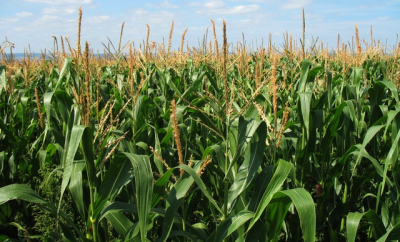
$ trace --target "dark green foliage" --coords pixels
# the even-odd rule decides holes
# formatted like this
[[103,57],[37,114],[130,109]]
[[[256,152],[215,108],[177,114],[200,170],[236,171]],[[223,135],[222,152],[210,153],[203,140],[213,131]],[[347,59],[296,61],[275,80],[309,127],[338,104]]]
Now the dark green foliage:
[[[278,57],[277,66],[273,66],[273,57],[262,52],[246,59],[243,53],[232,59],[225,77],[219,61],[207,62],[197,56],[183,62],[178,56],[173,66],[164,67],[162,60],[154,63],[139,59],[132,68],[123,57],[105,65],[99,60],[90,59],[87,73],[82,59],[55,59],[31,69],[29,77],[11,71],[12,63],[0,67],[0,236],[22,242],[27,237],[51,241],[111,241],[117,239],[125,241],[363,241],[397,240],[400,229],[400,211],[399,160],[400,123],[398,90],[392,79],[398,71],[398,64],[388,68],[381,60],[368,58],[361,67],[348,67],[345,74],[340,59],[328,61],[326,67],[321,56],[299,61],[289,53]],[[273,68],[276,72],[275,86],[270,82]],[[171,101],[176,100],[176,105],[172,110]],[[223,92],[229,93],[227,103]],[[183,161],[178,154],[181,147]],[[57,63],[63,64],[60,72]],[[227,79],[228,89],[223,85]]]

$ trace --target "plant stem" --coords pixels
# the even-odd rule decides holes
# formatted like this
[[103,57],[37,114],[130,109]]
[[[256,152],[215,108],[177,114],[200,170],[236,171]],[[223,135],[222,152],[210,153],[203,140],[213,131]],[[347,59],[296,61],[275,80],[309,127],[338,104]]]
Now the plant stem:
[[101,222],[101,226],[102,226],[105,232],[105,241],[110,241],[109,235],[108,232],[108,227],[107,220],[103,219]]
[[[345,205],[347,200],[348,186],[346,181],[345,183],[345,187],[343,197],[343,204]],[[345,219],[346,218],[342,217],[340,229],[341,233],[344,229]]]
[[229,125],[229,117],[227,117],[228,120],[227,125],[226,138],[225,157],[224,171],[225,171],[224,187],[224,205],[223,210],[224,220],[227,216],[228,207],[228,197],[229,187],[229,183],[227,179],[228,175],[228,170],[229,156],[228,151],[229,153]]
[[[225,178],[223,182],[224,182],[224,205],[223,210],[224,220],[227,216],[228,212],[228,199],[229,185],[228,176],[229,170],[228,172],[229,166],[229,134],[230,124],[230,120],[229,111],[226,116],[226,123],[227,121],[226,130],[226,139],[225,137],[226,142],[225,151],[225,165],[224,163]],[[228,105],[228,103],[225,104]]]
[[[182,204],[182,209],[183,213],[182,220],[182,227],[183,231],[186,231],[186,221],[185,219],[187,215],[187,210],[185,208],[185,201],[183,201]],[[188,241],[187,240],[186,236],[185,238],[184,236],[184,242]]]
[[[306,145],[305,135],[306,135],[305,127],[303,125],[302,130],[302,150],[304,150]],[[303,186],[303,180],[304,172],[301,172],[300,185],[301,186]],[[301,164],[304,166],[304,162]],[[303,168],[303,167],[301,168],[302,170]]]
[[91,208],[92,208],[90,212],[90,220],[92,224],[93,241],[99,241],[98,238],[98,223],[97,218],[93,218],[92,216],[94,212],[95,200],[95,196],[94,192],[95,188],[92,186],[90,186],[90,192]]

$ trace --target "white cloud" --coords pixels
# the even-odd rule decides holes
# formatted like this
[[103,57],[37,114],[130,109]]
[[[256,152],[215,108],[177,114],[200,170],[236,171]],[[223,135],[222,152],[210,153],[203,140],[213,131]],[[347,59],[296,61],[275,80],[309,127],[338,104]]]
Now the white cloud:
[[[133,38],[137,43],[138,47],[143,39],[145,41],[147,32],[146,24],[148,24],[150,28],[150,41],[155,41],[158,43],[162,43],[164,37],[168,38],[169,30],[170,32],[171,22],[174,21],[174,27],[173,38],[175,38],[177,33],[184,30],[186,28],[180,28],[181,24],[176,12],[168,11],[151,11],[141,8],[132,10],[129,14],[131,19],[126,19],[126,23],[124,31],[124,36],[131,36],[128,38]],[[191,32],[193,28],[189,27],[189,32]]]
[[76,10],[72,8],[59,8],[52,6],[54,7],[48,7],[43,9],[42,12],[44,14],[58,14],[67,15],[76,13]]
[[11,24],[14,24],[19,21],[19,18],[0,18],[0,26],[7,26]]
[[150,3],[146,4],[146,6],[156,8],[166,8],[175,9],[179,8],[179,5],[175,5],[166,0],[158,4],[154,4]]
[[257,11],[259,8],[259,6],[255,4],[251,4],[253,5],[241,5],[230,8],[227,9],[226,13],[229,14],[240,14],[252,12]]
[[384,17],[379,17],[378,20],[383,21],[391,19],[387,16],[382,16]]
[[[320,14],[312,14],[314,13],[308,14],[306,12],[305,16],[306,22],[309,20],[311,20],[320,21],[320,22],[324,20],[324,17]],[[300,14],[296,15],[295,15],[291,18],[296,19],[302,19],[302,15]]]
[[145,23],[144,20],[148,23],[150,27],[159,25],[164,26],[170,26],[171,22],[174,18],[174,13],[166,11],[162,11],[150,12],[146,10],[142,9],[137,9],[132,13],[134,13],[133,20],[141,23],[141,24]]
[[136,9],[133,11],[134,15],[145,15],[149,13],[147,10],[140,8],[138,9]]
[[94,0],[24,0],[28,2],[42,3],[54,5],[61,4],[90,4],[94,2]]
[[23,18],[33,16],[33,14],[29,12],[18,12],[20,13],[16,13],[15,15],[20,18]]
[[97,16],[89,17],[87,20],[88,22],[93,23],[99,23],[110,20],[111,18],[110,16],[106,15],[99,15],[101,16]]
[[282,6],[281,7],[285,9],[295,9],[304,7],[312,2],[312,0],[289,0],[289,2],[282,4]]
[[224,7],[224,2],[222,1],[209,1],[211,2],[207,2],[204,4],[206,8],[214,8],[212,9]]
[[232,0],[230,1],[236,2],[241,1],[239,2],[244,2],[259,3],[273,3],[276,1],[272,0]]
[[197,2],[194,2],[190,5],[197,7],[196,12],[196,13],[203,14],[243,14],[258,11],[259,7],[257,4],[245,5],[231,6],[233,7],[226,6],[224,2],[222,1],[217,0],[214,0],[201,4]]
[[45,15],[41,17],[40,20],[42,22],[53,21],[60,20],[62,19],[58,16],[52,15]]
[[206,31],[209,27],[210,26],[200,26],[198,27],[190,27],[190,31],[193,32],[201,32],[201,33]]

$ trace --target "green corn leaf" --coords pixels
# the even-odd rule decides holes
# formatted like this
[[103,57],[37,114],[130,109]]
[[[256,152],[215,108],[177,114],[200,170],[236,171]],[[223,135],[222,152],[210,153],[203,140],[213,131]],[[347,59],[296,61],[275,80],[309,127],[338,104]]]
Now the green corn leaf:
[[364,215],[364,213],[349,213],[347,216],[346,224],[347,232],[347,241],[352,242],[354,242],[356,238],[357,229],[361,220]]
[[5,186],[0,188],[0,205],[14,199],[19,199],[34,203],[43,204],[47,203],[47,201],[46,201],[35,192],[27,185],[23,184],[10,184],[12,185]]
[[[124,238],[127,233],[134,225],[131,221],[126,219],[128,218],[122,213],[131,213],[137,215],[138,211],[136,204],[131,204],[120,202],[115,202],[111,203],[107,201],[103,209],[99,215],[99,222],[104,218],[111,218],[113,226],[118,227],[117,231]],[[198,238],[202,241],[205,241],[208,236],[202,231],[207,228],[204,224],[193,224],[195,225],[186,224],[186,228],[192,235]],[[165,210],[158,208],[152,208],[151,212],[159,215],[165,218]],[[172,222],[180,226],[182,225],[182,218],[179,214],[175,214]],[[171,231],[171,236],[174,231]],[[119,220],[116,218],[122,218]],[[113,214],[113,216],[110,215]]]
[[293,165],[290,163],[283,160],[279,159],[277,163],[277,167],[262,197],[260,202],[257,207],[253,218],[250,222],[250,224],[247,230],[248,232],[261,216],[265,209],[266,208],[273,197],[275,193],[277,193],[281,188],[288,176],[290,171],[293,169]]
[[377,133],[378,132],[386,125],[376,125],[371,127],[370,127],[365,135],[362,145],[363,148],[364,146],[364,149],[367,145]]
[[199,242],[203,240],[201,240],[197,237],[191,233],[187,231],[179,230],[173,230],[172,232],[171,230],[170,236],[173,237],[182,237],[186,239],[190,239],[190,241],[197,241]]
[[3,172],[5,157],[5,152],[3,151],[1,152],[0,153],[0,174],[4,173]]
[[72,172],[72,163],[73,165],[75,155],[77,151],[84,132],[86,127],[84,126],[78,125],[74,125],[72,128],[71,132],[71,136],[69,140],[67,141],[68,143],[65,150],[64,149],[63,161],[62,163],[64,168],[62,181],[61,188],[61,192],[60,199],[58,207],[58,211],[60,209],[62,198],[70,180]]
[[[139,228],[138,223],[134,223],[127,232],[124,241],[127,242],[141,242],[144,240],[141,240],[139,236],[138,237],[140,231]],[[144,241],[149,242],[151,242],[147,239]]]
[[49,121],[51,117],[51,112],[53,108],[51,104],[52,98],[54,94],[54,92],[46,92],[45,94],[44,92],[43,98],[44,108],[45,106],[46,117],[48,121],[46,124],[50,125],[50,123]]
[[207,241],[217,242],[221,242],[231,234],[236,231],[242,226],[249,220],[253,217],[254,213],[247,210],[239,212],[239,213],[232,216],[227,217],[215,230],[210,236]]
[[203,151],[202,160],[204,160],[207,156],[208,155],[215,154],[216,158],[217,158],[218,164],[222,172],[224,166],[225,158],[224,152],[223,151],[220,145],[215,144],[215,145],[210,146],[206,148],[204,152]]
[[17,143],[19,142],[19,138],[13,134],[12,129],[9,129],[12,127],[9,127],[3,123],[1,121],[0,123],[0,131],[5,134],[5,135],[10,142],[13,143]]
[[310,114],[311,104],[312,92],[302,92],[298,95],[300,95],[300,106],[302,121],[304,126],[306,130],[306,136],[307,140],[309,139],[310,135],[309,136],[310,130]]
[[176,167],[177,168],[183,169],[186,172],[190,174],[190,175],[194,180],[194,181],[198,187],[206,197],[209,201],[218,211],[222,213],[222,211],[221,209],[212,197],[210,193],[204,183],[195,170],[190,167],[186,165],[181,165]]
[[364,157],[365,152],[366,153],[365,149],[367,145],[375,136],[385,125],[377,125],[370,127],[365,135],[363,142],[358,153],[358,158],[357,156],[356,162],[353,168],[353,172],[351,173],[355,174],[356,168],[360,162],[362,157]]
[[273,176],[274,168],[274,166],[270,165],[266,167],[259,173],[254,182],[255,185],[253,190],[253,194],[248,205],[247,209],[254,212],[259,204],[261,200],[264,195],[264,193],[268,186]]
[[180,101],[185,99],[192,93],[197,90],[200,85],[203,81],[203,80],[205,73],[204,71],[194,73],[191,77],[192,84],[190,86],[183,94],[179,99],[177,103],[178,105],[180,102]]
[[[348,150],[352,152],[348,152],[358,157],[360,160],[364,157],[371,161],[371,162],[375,168],[377,174],[383,177],[383,170],[380,164],[377,160],[367,153],[367,152],[364,147],[364,150],[361,144],[356,144],[358,145],[355,145]],[[357,150],[353,151],[353,149],[354,148]],[[387,177],[387,182],[389,182],[388,178]]]
[[120,213],[108,213],[110,214],[106,214],[105,216],[109,222],[110,222],[117,232],[120,236],[121,235],[124,239],[128,232],[134,225],[124,214]]
[[99,214],[99,218],[98,216],[99,222],[109,214],[114,213],[122,213],[120,212],[132,213],[137,214],[138,212],[137,206],[136,206],[133,204],[126,203],[120,202],[113,202],[107,201],[104,205],[104,206],[102,210]]
[[328,120],[325,125],[327,126],[327,130],[324,136],[322,141],[322,145],[324,152],[325,157],[328,157],[329,155],[331,144],[332,141],[337,134],[339,125],[341,124],[341,117],[343,113],[343,109],[345,108],[347,104],[346,102],[342,102],[339,107],[338,106],[333,114],[332,114],[327,118]]
[[[395,164],[396,161],[397,163],[397,154],[395,154],[396,150],[398,152],[400,136],[400,132],[398,132],[396,137],[394,141],[393,142],[388,154],[387,155],[384,162],[383,180],[382,182],[381,195],[383,194],[386,180],[388,179],[387,177],[387,173],[389,165],[390,164]],[[394,158],[396,159],[393,159]]]
[[142,241],[145,241],[147,237],[147,224],[149,220],[149,216],[151,208],[152,197],[153,191],[153,175],[149,158],[146,156],[141,155],[141,156],[125,152],[124,155],[130,160],[133,167],[134,175],[135,178],[136,196],[138,206],[139,222],[140,236]]
[[179,90],[176,86],[172,79],[170,74],[168,72],[165,76],[166,80],[166,82],[169,86],[177,95],[182,96],[181,92]]
[[[76,232],[83,241],[87,241],[80,231],[71,219],[65,214],[57,209],[56,207],[49,203],[40,196],[27,185],[23,184],[14,184],[6,186],[0,188],[0,205],[12,200],[18,199],[37,204],[39,208],[54,215],[59,215],[68,225],[73,227]],[[58,221],[61,222],[63,221]]]
[[126,75],[121,74],[117,74],[117,78],[116,78],[118,89],[121,90],[123,89],[123,85],[125,84],[123,84],[125,76]]
[[303,237],[304,241],[308,241],[312,242],[315,241],[316,219],[314,202],[310,194],[305,189],[301,188],[296,188],[294,189],[281,191],[280,193],[282,193],[290,197],[298,213],[300,221],[300,225],[303,233]]
[[370,222],[371,222],[374,227],[375,233],[375,238],[379,238],[384,235],[384,234],[386,230],[382,222],[382,221],[376,212],[372,210],[371,210],[364,213],[357,213],[359,212],[352,213],[352,212],[347,215],[346,226],[347,231],[346,232],[347,240],[350,242],[354,242],[356,238],[357,230],[362,219],[364,219]]
[[157,241],[166,241],[169,235],[172,228],[174,217],[182,202],[184,197],[194,182],[196,182],[199,188],[208,199],[213,206],[222,214],[223,213],[221,209],[217,204],[208,191],[203,182],[195,170],[199,170],[202,162],[200,162],[195,165],[194,169],[185,165],[181,165],[170,169],[163,175],[171,175],[173,169],[183,169],[185,172],[182,178],[177,181],[171,190],[168,196],[167,201],[167,205],[164,222],[162,228],[162,236]]
[[63,67],[60,73],[59,78],[55,87],[54,90],[58,90],[58,87],[62,84],[61,81],[64,76],[65,75],[66,75],[68,71],[71,67],[73,59],[68,57],[66,57],[65,60]]
[[332,72],[330,71],[325,72],[327,73],[327,103],[326,108],[327,106],[328,110],[332,107]]
[[[190,109],[190,107],[188,107],[189,110],[193,110],[193,112],[195,112],[197,117],[201,120],[201,122],[211,129],[213,130],[211,131],[218,133],[216,134],[223,138],[223,135],[220,129],[216,126],[215,122],[206,115],[204,114],[206,113],[195,111],[197,110]],[[214,101],[210,100],[208,101],[211,103]]]
[[102,211],[98,214],[98,218],[99,222],[105,217],[110,222],[117,232],[121,237],[129,240],[129,231],[131,231],[133,227],[138,227],[130,221],[124,213],[129,213],[138,214],[137,206],[131,204],[119,202],[113,202],[105,201]]
[[[265,216],[265,232],[270,240],[276,240],[280,233],[282,226],[284,220],[292,202],[290,198],[283,193],[277,192],[273,197],[273,198],[269,204],[266,209]],[[249,237],[252,234],[254,230],[259,229],[256,224],[248,234]]]
[[377,240],[377,242],[384,242],[388,240],[392,240],[390,241],[396,240],[400,240],[400,223],[397,223],[397,224],[388,230],[387,231],[382,237]]
[[[55,96],[57,100],[58,110],[62,119],[63,119],[64,123],[67,123],[70,115],[72,104],[73,106],[73,101],[71,97],[66,91],[62,90],[56,90],[53,95]],[[47,99],[46,101],[46,105],[49,105],[49,103]],[[46,110],[49,110],[49,107],[47,106]],[[51,95],[50,93],[49,97]]]
[[[261,123],[265,123],[263,121],[255,120],[256,119],[249,120],[245,120],[243,116],[239,117],[239,125],[237,129],[238,129],[237,140],[233,139],[234,141],[231,141],[231,147],[229,148],[235,152],[231,162],[230,162],[227,172],[226,170],[226,175],[228,175],[230,170],[231,169],[233,165],[235,165],[239,157],[243,155],[250,141],[253,137],[255,133],[258,129]],[[232,146],[236,145],[236,149],[232,147]],[[232,138],[229,139],[232,140]],[[234,143],[233,145],[232,142]]]
[[5,72],[6,74],[6,70],[5,66],[1,65],[3,66],[0,66],[0,94],[3,90],[7,90],[7,82]]
[[158,241],[162,242],[166,241],[170,234],[173,225],[174,217],[182,202],[185,195],[192,185],[194,181],[193,177],[192,177],[185,173],[182,178],[177,181],[171,190],[169,194],[167,199],[165,216],[162,228],[162,234]]
[[165,193],[166,184],[168,183],[171,176],[174,170],[175,169],[169,169],[156,181],[154,185],[153,190],[152,207],[155,207],[163,197]]
[[[97,188],[97,179],[95,166],[94,162],[93,145],[93,139],[94,141],[92,129],[89,127],[77,126],[81,128],[78,129],[83,129],[83,136],[79,133],[81,136],[81,142],[83,153],[85,160],[86,170],[90,188],[92,189]],[[71,134],[71,138],[73,141],[73,137]],[[74,132],[74,127],[73,130]]]
[[298,87],[297,92],[299,92],[300,93],[305,91],[306,84],[309,70],[310,65],[310,61],[308,59],[304,59],[301,63],[301,72],[300,77],[298,81]]
[[360,82],[363,76],[363,68],[361,67],[353,67],[353,68],[350,78],[350,82],[351,84],[356,86],[360,86]]
[[386,135],[388,129],[392,122],[396,117],[399,114],[400,110],[390,110],[387,116],[387,119],[385,129],[384,135]]
[[399,101],[398,90],[396,86],[392,81],[387,81],[386,80],[378,82],[375,84],[383,86],[389,89],[397,104]]
[[73,162],[72,166],[71,179],[69,185],[69,190],[72,197],[79,213],[83,220],[85,221],[86,219],[86,210],[84,202],[83,191],[83,187],[82,172],[85,167],[85,163],[82,159],[82,161],[77,161]]
[[[186,231],[190,232],[191,234],[202,241],[206,241],[208,237],[209,237],[207,233],[206,234],[207,227],[205,224],[199,223],[191,225],[192,224],[186,223]],[[183,221],[182,217],[178,214],[176,213],[174,217],[174,224],[176,224],[178,226],[182,226]],[[153,212],[163,217],[167,216],[166,215],[165,210],[158,208],[153,208],[152,211]],[[173,232],[172,230],[171,233]]]
[[266,136],[267,136],[267,127],[264,121],[258,128],[257,130],[258,136],[258,141],[251,143],[247,150],[245,159],[239,169],[234,182],[229,189],[228,200],[228,214],[233,209],[233,205],[238,196],[250,185],[253,179],[256,175],[261,164],[263,160]]
[[[155,164],[160,175],[163,175],[164,173],[164,167],[161,160],[160,161],[156,155],[154,155],[153,158]],[[156,130],[155,135],[155,142],[154,149],[157,154],[161,154],[161,148],[159,138],[158,132]]]
[[219,93],[219,88],[217,84],[217,81],[215,77],[215,73],[212,72],[215,71],[208,66],[206,65],[202,66],[206,69],[205,75],[207,76],[207,79],[211,84],[217,93],[218,91]]
[[131,162],[125,159],[121,156],[116,156],[111,162],[109,167],[105,173],[104,177],[99,189],[98,199],[106,199],[112,202],[115,198],[120,190],[133,179],[133,168]]

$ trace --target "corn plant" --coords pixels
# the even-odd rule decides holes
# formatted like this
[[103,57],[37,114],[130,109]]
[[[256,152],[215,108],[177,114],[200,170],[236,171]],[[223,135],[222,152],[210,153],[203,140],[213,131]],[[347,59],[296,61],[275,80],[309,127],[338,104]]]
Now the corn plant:
[[[24,60],[4,60],[0,70],[0,238],[18,241],[27,239],[83,241],[294,241],[382,241],[399,239],[399,202],[398,153],[400,116],[398,103],[399,47],[392,56],[377,55],[380,46],[360,49],[353,57],[344,45],[332,54],[314,46],[309,52],[304,44],[300,48],[287,39],[280,54],[269,42],[268,48],[249,53],[244,43],[240,43],[229,54],[224,22],[222,48],[218,44],[213,21],[215,41],[200,47],[172,52],[161,44],[144,43],[142,50],[130,44],[112,50],[113,44],[105,45],[107,53],[100,59],[91,54],[87,42],[82,53],[79,39],[77,49],[53,53],[50,59],[31,60],[28,53]],[[45,184],[52,184],[55,189],[43,189]]]

